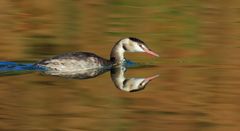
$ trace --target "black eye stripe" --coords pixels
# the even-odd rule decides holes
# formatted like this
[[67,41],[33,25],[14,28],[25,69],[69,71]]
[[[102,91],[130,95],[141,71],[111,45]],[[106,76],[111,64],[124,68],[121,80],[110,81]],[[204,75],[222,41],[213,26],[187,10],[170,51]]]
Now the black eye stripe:
[[139,46],[143,49],[144,49],[144,46],[140,44]]

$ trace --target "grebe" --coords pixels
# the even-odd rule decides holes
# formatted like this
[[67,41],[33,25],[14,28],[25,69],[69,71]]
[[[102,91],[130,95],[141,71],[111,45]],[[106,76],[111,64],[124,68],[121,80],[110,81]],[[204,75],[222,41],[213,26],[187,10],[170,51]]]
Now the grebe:
[[45,68],[48,70],[66,72],[73,72],[91,69],[98,68],[107,67],[111,66],[110,67],[118,65],[122,65],[125,61],[124,54],[126,52],[144,52],[154,56],[159,56],[159,55],[150,50],[144,42],[139,39],[131,37],[130,37],[119,40],[112,49],[110,56],[110,60],[100,57],[95,54],[87,52],[72,52],[59,55],[48,59],[42,60],[34,65],[36,66]]

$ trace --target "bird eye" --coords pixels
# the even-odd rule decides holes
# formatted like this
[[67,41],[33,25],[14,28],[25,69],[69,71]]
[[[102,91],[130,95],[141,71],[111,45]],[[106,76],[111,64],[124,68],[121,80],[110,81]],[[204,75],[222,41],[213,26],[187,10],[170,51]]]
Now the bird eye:
[[138,45],[143,49],[144,49],[144,46],[141,44]]
[[144,85],[144,81],[140,83],[140,86],[143,86]]

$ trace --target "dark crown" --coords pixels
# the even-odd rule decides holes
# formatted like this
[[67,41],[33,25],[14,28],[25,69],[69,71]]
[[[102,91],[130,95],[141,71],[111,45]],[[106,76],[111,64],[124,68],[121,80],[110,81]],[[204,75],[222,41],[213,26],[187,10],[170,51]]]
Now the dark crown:
[[129,37],[129,39],[135,42],[139,43],[143,43],[143,44],[145,43],[141,40],[137,38],[133,37]]

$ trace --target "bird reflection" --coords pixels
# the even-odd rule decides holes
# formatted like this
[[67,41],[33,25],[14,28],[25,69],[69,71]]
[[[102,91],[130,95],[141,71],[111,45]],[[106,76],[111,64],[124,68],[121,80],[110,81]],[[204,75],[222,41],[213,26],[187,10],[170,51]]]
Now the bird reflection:
[[55,71],[49,70],[43,71],[44,74],[62,77],[68,78],[79,79],[87,79],[96,77],[105,73],[106,72],[110,71],[111,78],[115,86],[119,89],[123,91],[130,92],[134,92],[138,91],[143,90],[150,81],[158,77],[160,75],[155,75],[148,77],[142,78],[138,77],[126,78],[125,75],[127,68],[126,66],[117,66],[119,67],[105,68],[97,69],[99,68],[93,69],[85,70],[77,72],[67,72]]
[[38,71],[42,73],[43,74],[68,78],[79,79],[88,79],[96,77],[101,75],[109,71],[110,71],[112,81],[117,88],[123,91],[130,92],[139,91],[145,88],[148,83],[152,80],[158,77],[160,75],[155,75],[148,77],[142,78],[138,77],[126,78],[125,75],[127,68],[145,67],[147,66],[142,66],[132,62],[127,62],[127,64],[125,65],[116,66],[100,68],[97,68],[85,70],[72,71],[63,72],[65,71],[52,70],[48,70],[44,68],[40,68],[31,64],[24,64],[12,62],[0,62],[0,76],[17,75],[28,73],[30,73],[34,71]]
[[117,68],[113,68],[111,71],[111,76],[112,80],[117,88],[123,91],[129,92],[133,92],[143,90],[148,83],[152,80],[158,77],[160,75],[154,75],[149,77],[143,78],[136,77],[130,78],[125,78],[124,73],[125,75],[126,69],[126,68],[122,66],[122,67]]
[[45,70],[41,71],[43,74],[62,77],[68,78],[79,79],[88,79],[96,77],[103,74],[111,69],[107,68],[93,68],[95,69],[82,70],[70,72],[71,71],[66,72],[60,71],[49,70]]

